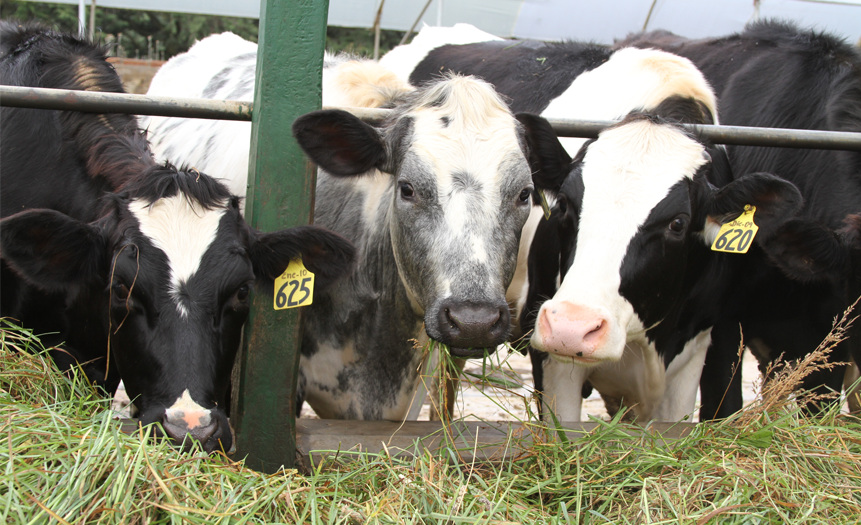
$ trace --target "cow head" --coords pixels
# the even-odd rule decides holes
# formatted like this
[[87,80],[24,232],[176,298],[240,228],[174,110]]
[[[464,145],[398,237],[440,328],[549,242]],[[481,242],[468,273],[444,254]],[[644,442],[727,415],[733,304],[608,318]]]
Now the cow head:
[[[749,174],[733,180],[723,148],[709,148],[678,125],[659,117],[633,113],[619,124],[602,132],[598,139],[586,144],[566,169],[571,171],[561,187],[557,206],[558,222],[566,231],[559,254],[545,256],[561,258],[561,283],[553,298],[545,302],[539,309],[531,342],[532,346],[562,360],[588,366],[620,359],[627,342],[649,343],[648,331],[665,322],[672,324],[681,304],[702,273],[703,263],[711,257],[745,257],[708,251],[721,225],[739,216],[747,204],[756,206],[755,221],[759,228],[755,242],[762,242],[801,207],[801,197],[794,185],[766,173]],[[562,164],[558,156],[533,162],[533,169],[558,169]],[[709,181],[728,181],[720,189]]]
[[527,160],[527,133],[488,83],[472,78],[452,76],[406,95],[380,129],[372,127],[346,112],[334,110],[309,113],[297,119],[293,127],[294,136],[311,159],[330,175],[375,177],[382,182],[384,216],[399,275],[414,312],[424,320],[426,332],[433,339],[449,345],[456,356],[474,356],[505,341],[510,329],[510,313],[504,294],[516,267],[520,233],[532,205],[533,190],[543,184],[533,180]]
[[[199,440],[207,451],[231,448],[232,439],[226,413],[227,390],[231,370],[249,308],[249,295],[255,283],[269,285],[286,267],[290,260],[301,256],[308,269],[315,273],[317,286],[325,286],[350,270],[355,249],[343,238],[319,227],[305,226],[265,234],[247,226],[240,212],[238,197],[231,196],[221,184],[203,174],[181,172],[169,167],[157,166],[106,199],[105,213],[99,221],[86,224],[52,210],[29,210],[3,219],[0,239],[3,257],[26,281],[45,290],[66,293],[68,308],[90,308],[109,332],[110,358],[115,363],[144,424],[160,421],[168,435],[180,442],[188,434]],[[75,299],[80,296],[97,297],[98,305],[83,305]]]

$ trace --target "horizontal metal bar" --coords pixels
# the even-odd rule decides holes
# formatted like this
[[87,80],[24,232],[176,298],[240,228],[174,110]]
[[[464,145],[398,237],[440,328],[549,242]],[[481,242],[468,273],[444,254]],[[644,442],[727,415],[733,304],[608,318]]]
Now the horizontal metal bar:
[[251,121],[252,106],[250,102],[150,96],[126,94],[9,86],[0,86],[0,106],[88,112],[95,113],[118,113],[175,117]]
[[[124,113],[192,118],[251,121],[252,102],[181,98],[109,93],[99,93],[79,91],[7,86],[0,86],[0,106],[5,106],[104,113]],[[861,151],[861,133],[733,126],[685,125],[688,129],[715,144],[844,150]],[[556,134],[563,137],[595,138],[603,129],[615,125],[617,121],[587,121],[560,119],[548,119]],[[370,108],[341,108],[372,124],[381,124],[391,110]]]
[[[725,144],[755,146],[844,150],[861,151],[861,133],[773,128],[737,126],[725,126],[682,124],[687,129],[715,144]],[[558,136],[566,137],[596,138],[602,130],[618,123],[618,121],[589,121],[558,119],[547,119]]]

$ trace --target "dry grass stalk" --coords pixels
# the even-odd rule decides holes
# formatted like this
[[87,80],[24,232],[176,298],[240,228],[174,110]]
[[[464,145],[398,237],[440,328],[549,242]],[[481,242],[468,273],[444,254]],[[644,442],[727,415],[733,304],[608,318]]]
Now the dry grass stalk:
[[597,430],[572,442],[536,439],[525,455],[514,461],[463,464],[450,451],[421,453],[416,457],[398,457],[387,454],[351,453],[352,462],[335,461],[306,475],[286,470],[270,476],[254,472],[221,456],[209,457],[200,453],[180,454],[166,442],[143,439],[138,433],[123,435],[108,413],[108,401],[86,399],[89,390],[80,379],[57,373],[43,355],[14,352],[6,342],[25,344],[11,331],[0,330],[0,458],[0,523],[268,523],[672,523],[857,523],[861,510],[861,422],[854,418],[798,418],[799,409],[786,405],[778,417],[755,417],[746,428],[733,420],[701,426],[675,442],[645,432],[631,437],[630,427],[603,421]]
[[857,301],[845,310],[840,318],[835,320],[831,330],[815,350],[794,363],[788,363],[779,358],[770,364],[765,375],[766,379],[762,384],[757,401],[748,407],[736,418],[732,419],[738,427],[746,427],[766,414],[772,414],[785,409],[794,403],[800,406],[809,405],[839,398],[840,392],[832,392],[820,394],[810,391],[799,390],[805,378],[818,371],[832,370],[836,367],[845,366],[850,363],[829,361],[831,354],[836,346],[846,339],[848,330],[857,318],[851,316]]

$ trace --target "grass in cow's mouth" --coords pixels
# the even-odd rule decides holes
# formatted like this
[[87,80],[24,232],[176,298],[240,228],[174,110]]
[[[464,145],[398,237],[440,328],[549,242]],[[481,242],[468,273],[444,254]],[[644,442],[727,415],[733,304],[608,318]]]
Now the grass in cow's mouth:
[[[429,394],[431,419],[437,420],[450,421],[454,415],[454,405],[463,401],[458,393],[470,385],[480,391],[488,401],[492,403],[509,419],[522,422],[538,422],[538,417],[531,408],[535,406],[532,389],[522,384],[517,373],[507,360],[515,352],[523,352],[523,348],[505,343],[505,352],[498,350],[491,353],[486,352],[481,361],[480,370],[466,369],[464,365],[467,361],[452,355],[447,344],[430,339],[421,349],[424,357],[421,381]],[[512,407],[500,403],[498,393],[510,398],[517,398],[515,404],[523,408],[525,412],[516,414],[512,411]],[[464,418],[472,415],[461,409]],[[469,360],[473,363],[479,362],[478,358]],[[491,391],[498,395],[488,395]]]
[[[98,396],[80,375],[58,373],[35,336],[8,323],[0,322],[0,523],[324,523],[329,524],[402,523],[857,523],[861,508],[861,421],[834,410],[817,419],[809,419],[798,409],[794,396],[769,399],[727,421],[698,426],[688,435],[672,442],[650,433],[633,434],[630,426],[608,421],[582,439],[562,442],[549,439],[528,445],[519,457],[502,462],[457,464],[449,451],[406,459],[385,454],[352,453],[349,463],[329,462],[304,475],[291,470],[268,476],[246,469],[242,463],[200,452],[181,454],[164,441],[146,440],[146,432],[124,435],[109,411],[109,401]],[[811,364],[802,364],[792,372],[796,378]]]

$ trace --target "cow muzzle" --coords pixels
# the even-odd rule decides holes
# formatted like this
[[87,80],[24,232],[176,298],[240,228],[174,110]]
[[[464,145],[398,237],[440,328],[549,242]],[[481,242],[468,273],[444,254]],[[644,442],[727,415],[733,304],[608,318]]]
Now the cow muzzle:
[[504,342],[510,330],[510,313],[507,303],[496,305],[469,303],[443,302],[437,311],[437,329],[440,334],[432,334],[430,330],[428,335],[437,340],[448,345],[453,356],[458,357],[471,358],[482,357],[487,353],[492,353],[498,345]]
[[552,355],[567,357],[579,364],[587,366],[599,364],[608,358],[606,350],[611,342],[611,330],[613,322],[609,314],[604,311],[574,304],[566,301],[555,302],[547,301],[540,310],[531,342],[534,348]]
[[140,424],[147,425],[154,423],[160,423],[165,433],[154,431],[154,435],[171,439],[175,445],[182,446],[186,451],[191,449],[193,441],[197,441],[206,452],[223,451],[230,452],[233,446],[233,434],[226,413],[218,406],[207,409],[194,402],[187,390],[169,407],[155,403],[150,404],[142,409],[140,415]]
[[200,443],[206,452],[221,450],[228,452],[233,444],[232,434],[226,414],[218,408],[198,410],[184,410],[167,408],[161,416],[161,423],[167,435],[178,445],[184,445],[187,450],[191,444],[187,438],[192,438]]

